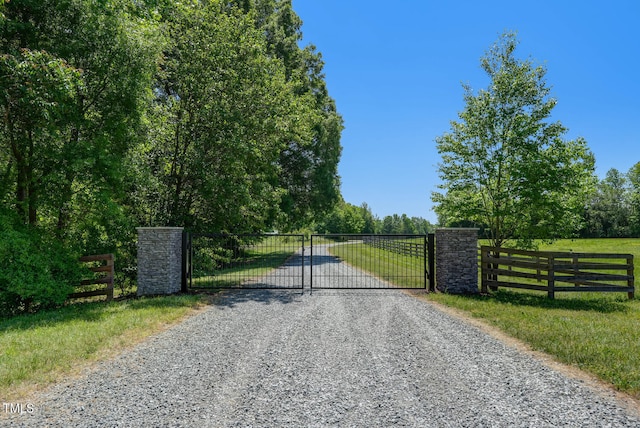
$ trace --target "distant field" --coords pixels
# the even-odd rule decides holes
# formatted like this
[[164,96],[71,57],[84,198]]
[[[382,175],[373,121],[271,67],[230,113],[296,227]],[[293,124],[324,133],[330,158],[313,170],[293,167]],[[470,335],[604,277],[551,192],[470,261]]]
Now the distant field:
[[366,244],[358,243],[356,244],[340,245],[329,248],[329,253],[352,265],[379,278],[395,283],[395,285],[407,288],[419,288],[424,287],[424,262],[422,258],[411,257],[376,248]]
[[275,236],[267,236],[257,241],[239,246],[240,252],[235,255],[230,254],[231,250],[227,248],[218,248],[225,242],[219,238],[210,239],[202,237],[194,243],[193,278],[190,286],[194,288],[212,288],[241,287],[244,282],[266,275],[283,264],[292,255],[300,249],[302,243],[299,237]]

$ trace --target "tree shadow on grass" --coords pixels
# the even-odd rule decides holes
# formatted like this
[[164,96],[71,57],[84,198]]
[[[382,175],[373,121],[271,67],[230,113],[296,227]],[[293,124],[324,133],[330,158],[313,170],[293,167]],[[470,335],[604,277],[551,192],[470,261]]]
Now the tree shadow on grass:
[[606,297],[602,296],[585,298],[564,298],[556,294],[555,299],[550,299],[546,295],[523,293],[506,290],[501,289],[488,295],[470,295],[466,298],[484,301],[494,301],[499,303],[517,306],[524,306],[548,309],[558,309],[578,311],[591,311],[601,313],[610,313],[629,312],[631,309],[627,303],[626,294],[624,297],[616,296]]

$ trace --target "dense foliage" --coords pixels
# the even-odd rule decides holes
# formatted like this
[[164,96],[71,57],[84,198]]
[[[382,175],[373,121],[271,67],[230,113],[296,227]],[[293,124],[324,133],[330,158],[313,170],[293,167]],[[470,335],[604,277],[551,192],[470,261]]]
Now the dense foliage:
[[[143,0],[16,0],[0,2],[0,208],[19,218],[12,230],[27,231],[23,238],[36,243],[35,235],[57,243],[65,254],[116,252],[121,279],[135,264],[135,226],[180,225],[194,230],[241,231],[291,230],[302,226],[316,215],[330,211],[339,198],[338,164],[342,121],[324,83],[322,58],[313,46],[299,48],[301,23],[288,0],[201,1]],[[9,287],[0,279],[0,290]]]
[[81,280],[81,272],[77,265],[77,254],[61,245],[59,241],[43,234],[39,231],[21,224],[13,213],[0,212],[0,261],[0,318],[23,311],[36,310],[55,306],[64,302],[67,296]]
[[584,225],[578,236],[591,238],[630,237],[640,237],[640,162],[638,162],[625,174],[614,168],[608,171],[604,179],[598,182],[587,203],[584,212]]

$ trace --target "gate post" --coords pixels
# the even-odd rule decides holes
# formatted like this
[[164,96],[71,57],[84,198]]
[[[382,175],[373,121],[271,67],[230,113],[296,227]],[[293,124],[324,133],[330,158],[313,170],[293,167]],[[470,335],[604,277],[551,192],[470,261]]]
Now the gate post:
[[138,251],[137,296],[172,294],[180,292],[182,288],[183,270],[183,227],[142,227],[137,229],[138,233]]
[[479,228],[438,228],[436,232],[436,255],[436,286],[439,291],[455,294],[478,294],[478,260],[477,237]]
[[428,288],[429,292],[435,292],[435,234],[430,232],[427,236],[427,253],[426,257],[428,260],[428,277],[429,283]]

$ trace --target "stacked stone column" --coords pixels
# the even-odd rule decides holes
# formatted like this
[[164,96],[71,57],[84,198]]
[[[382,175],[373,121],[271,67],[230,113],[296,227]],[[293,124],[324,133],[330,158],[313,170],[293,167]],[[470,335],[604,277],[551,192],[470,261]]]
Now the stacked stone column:
[[171,294],[180,292],[182,287],[182,250],[183,228],[179,227],[142,227],[137,229],[138,233],[138,269],[137,292],[138,296]]
[[454,294],[474,294],[479,292],[478,287],[478,228],[438,228],[435,233],[436,287],[439,291]]

